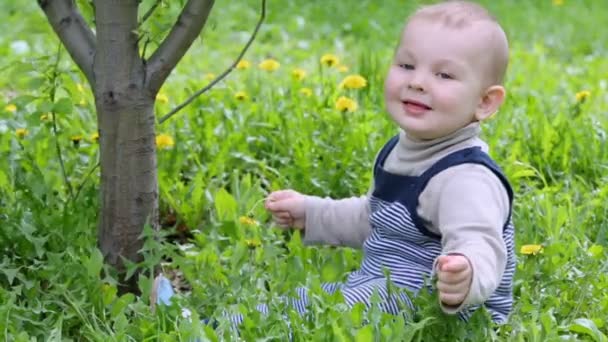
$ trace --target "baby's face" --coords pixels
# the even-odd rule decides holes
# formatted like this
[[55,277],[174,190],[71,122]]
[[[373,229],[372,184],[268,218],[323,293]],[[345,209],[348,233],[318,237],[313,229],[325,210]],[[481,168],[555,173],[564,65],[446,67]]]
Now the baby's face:
[[387,109],[393,120],[413,138],[422,139],[433,139],[447,135],[475,121],[478,106],[487,86],[484,71],[488,70],[489,56],[483,33],[483,23],[461,28],[453,28],[425,19],[413,19],[405,28],[399,45],[385,81],[385,101]]

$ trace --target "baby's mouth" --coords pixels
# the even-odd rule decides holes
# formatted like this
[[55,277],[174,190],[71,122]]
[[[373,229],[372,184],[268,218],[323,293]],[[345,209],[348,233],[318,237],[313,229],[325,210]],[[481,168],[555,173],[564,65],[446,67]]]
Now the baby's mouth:
[[411,100],[407,100],[402,102],[405,110],[408,114],[418,116],[416,115],[421,115],[432,109],[431,107],[423,103]]

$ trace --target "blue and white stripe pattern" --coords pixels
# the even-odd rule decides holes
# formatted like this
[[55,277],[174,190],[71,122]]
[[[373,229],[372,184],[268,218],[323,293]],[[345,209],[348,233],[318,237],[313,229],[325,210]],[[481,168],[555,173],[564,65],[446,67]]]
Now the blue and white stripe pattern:
[[[441,237],[427,230],[424,224],[417,214],[418,197],[433,176],[450,167],[465,163],[477,163],[485,166],[494,172],[504,185],[512,202],[513,194],[509,182],[489,156],[478,148],[469,148],[454,152],[437,162],[420,176],[403,176],[389,173],[383,170],[382,166],[391,149],[396,145],[398,137],[394,137],[384,147],[377,158],[374,170],[375,189],[370,199],[371,212],[370,221],[372,228],[371,234],[363,244],[364,257],[360,269],[350,274],[346,282],[324,284],[323,288],[330,293],[340,289],[347,303],[351,305],[361,302],[369,306],[372,295],[377,292],[381,299],[381,308],[388,313],[398,314],[403,304],[413,308],[412,302],[403,291],[389,294],[385,270],[390,271],[390,281],[399,288],[404,288],[415,294],[425,287],[425,280],[432,277],[434,261],[442,252]],[[514,238],[514,228],[510,218],[504,225],[503,236],[508,252],[507,265],[499,287],[484,304],[496,323],[505,323],[512,308],[512,281],[515,269]],[[301,313],[305,313],[308,302],[306,291],[298,288],[299,298],[292,301],[294,308]],[[460,317],[466,321],[479,306],[471,306],[460,312]]]

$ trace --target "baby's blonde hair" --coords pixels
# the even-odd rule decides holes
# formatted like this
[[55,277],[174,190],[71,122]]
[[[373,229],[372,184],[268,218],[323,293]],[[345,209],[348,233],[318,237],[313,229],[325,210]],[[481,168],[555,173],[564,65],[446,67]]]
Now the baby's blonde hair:
[[485,22],[490,24],[491,30],[488,36],[488,43],[491,47],[489,51],[491,55],[489,69],[488,81],[493,84],[502,84],[506,73],[509,59],[509,50],[507,36],[496,18],[480,5],[469,1],[453,0],[449,0],[444,2],[423,6],[418,9],[408,18],[408,22],[417,19],[426,19],[442,23],[448,27],[457,28],[462,28],[467,27],[477,22]]

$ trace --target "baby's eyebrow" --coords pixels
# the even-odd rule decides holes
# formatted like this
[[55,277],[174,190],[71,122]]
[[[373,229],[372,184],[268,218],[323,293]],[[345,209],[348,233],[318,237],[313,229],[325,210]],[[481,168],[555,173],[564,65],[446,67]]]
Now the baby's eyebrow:
[[464,64],[460,62],[450,59],[441,59],[439,60],[438,60],[434,63],[438,66],[445,66],[458,68],[460,69],[464,68]]
[[405,57],[411,59],[415,59],[414,54],[412,53],[408,50],[402,48],[402,49],[397,50],[397,51],[396,55],[401,57]]

